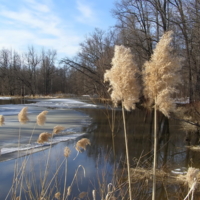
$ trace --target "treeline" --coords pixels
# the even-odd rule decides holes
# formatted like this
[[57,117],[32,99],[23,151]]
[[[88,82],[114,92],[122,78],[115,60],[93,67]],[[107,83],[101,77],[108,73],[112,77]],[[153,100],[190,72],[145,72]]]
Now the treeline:
[[73,70],[70,71],[66,66],[60,66],[56,58],[56,50],[51,50],[43,51],[40,53],[36,53],[34,47],[30,47],[27,52],[22,55],[16,52],[11,50],[5,49],[0,50],[0,85],[1,83],[0,91],[0,95],[19,95],[23,96],[26,95],[30,95],[34,96],[37,94],[41,94],[46,95],[58,93],[72,93],[71,85],[74,81],[70,81]]
[[29,48],[28,52],[21,56],[14,52],[3,49],[0,53],[0,69],[1,83],[0,94],[8,94],[12,95],[21,94],[23,90],[25,94],[48,94],[60,92],[64,93],[83,94],[97,94],[104,97],[107,97],[107,86],[104,82],[103,77],[106,69],[110,69],[115,45],[123,45],[130,48],[141,71],[144,62],[150,59],[156,44],[165,31],[173,30],[174,34],[174,39],[172,44],[175,50],[183,59],[183,63],[181,73],[183,77],[183,85],[179,88],[180,92],[179,96],[185,97],[189,97],[191,101],[199,100],[200,78],[200,0],[119,0],[113,7],[112,14],[116,21],[112,28],[106,31],[95,29],[80,45],[80,50],[74,58],[68,58],[66,57],[61,60],[59,65],[55,63],[56,52],[52,50],[44,51],[39,55],[35,53],[34,48]]

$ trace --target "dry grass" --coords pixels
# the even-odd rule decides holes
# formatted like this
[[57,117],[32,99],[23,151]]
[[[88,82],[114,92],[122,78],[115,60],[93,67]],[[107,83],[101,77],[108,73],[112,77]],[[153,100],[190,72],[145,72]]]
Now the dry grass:
[[200,109],[199,104],[186,104],[188,105],[181,106],[177,108],[175,113],[178,118],[185,120],[185,123],[183,120],[181,123],[181,129],[185,131],[192,132],[190,133],[196,132],[198,131],[198,127],[195,125],[186,122],[190,122],[195,124],[199,124],[200,122]]
[[79,194],[79,198],[82,199],[87,195],[87,192],[82,192]]
[[181,78],[179,74],[180,68],[181,70],[180,58],[172,54],[173,50],[170,44],[172,40],[172,30],[165,33],[157,44],[153,54],[150,61],[148,61],[144,64],[143,69],[144,95],[146,99],[149,99],[155,103],[157,107],[165,116],[169,117],[170,112],[174,111],[175,108],[174,99],[171,98],[171,94],[176,93],[176,86],[181,83]]
[[[148,180],[152,180],[153,171],[154,170],[150,169],[149,170],[145,168],[138,167],[136,168],[131,168],[131,178],[134,183],[136,179],[138,181],[143,179]],[[162,180],[168,176],[167,173],[162,170],[158,170],[157,168],[156,173],[157,181],[164,181]]]
[[54,195],[56,199],[58,199],[59,200],[61,195],[61,193],[60,192],[56,192],[58,193],[54,193],[56,194]]
[[71,151],[68,147],[65,147],[64,152],[64,156],[67,157],[70,155]]
[[57,125],[58,126],[55,126],[53,130],[53,134],[57,134],[65,129],[65,127]]
[[[186,175],[186,180],[188,184],[188,185],[190,189],[198,177],[199,172],[200,170],[195,168],[190,167],[188,170],[187,174]],[[197,188],[197,183],[196,186]]]
[[70,196],[71,194],[72,187],[70,185],[67,189],[67,196]]
[[4,125],[4,122],[5,120],[3,115],[0,115],[0,126]]
[[186,148],[187,148],[194,151],[200,151],[200,146],[186,146]]
[[37,143],[43,143],[48,141],[51,136],[52,138],[52,134],[51,134],[47,132],[44,132],[40,134],[38,138]]
[[81,139],[77,142],[75,147],[78,152],[81,152],[81,148],[82,149],[86,150],[86,146],[89,145],[91,145],[90,140],[86,138],[83,138]]
[[28,108],[27,107],[23,107],[25,108],[21,108],[23,109],[19,112],[18,117],[19,122],[23,124],[27,123],[27,121],[29,121],[28,117],[27,116],[27,112]]
[[[166,185],[175,185],[180,184],[187,185],[187,183],[190,189],[191,187],[194,182],[196,179],[199,187],[200,179],[200,174],[199,172],[200,170],[195,168],[189,167],[187,173],[183,175],[181,174],[176,175],[169,173],[166,172],[161,169],[162,170],[157,169],[156,172],[156,179],[158,184],[160,182],[165,184]],[[132,183],[138,182],[139,181],[144,180],[149,183],[152,182],[152,177],[153,173],[152,169],[148,169],[139,167],[136,168],[131,168],[131,177]],[[200,190],[200,187],[197,189]]]
[[45,124],[46,120],[46,116],[48,112],[49,111],[43,111],[35,118],[37,119],[37,123],[39,126],[43,126]]
[[123,104],[126,110],[130,110],[135,108],[135,103],[139,101],[139,97],[141,88],[138,81],[139,70],[137,65],[134,61],[134,58],[131,52],[131,48],[127,48],[122,45],[120,46],[115,46],[115,51],[114,56],[112,60],[112,67],[110,70],[106,70],[106,72],[104,75],[104,80],[110,82],[110,87],[109,91],[111,91],[111,98],[115,106],[117,106],[118,102],[123,102]]

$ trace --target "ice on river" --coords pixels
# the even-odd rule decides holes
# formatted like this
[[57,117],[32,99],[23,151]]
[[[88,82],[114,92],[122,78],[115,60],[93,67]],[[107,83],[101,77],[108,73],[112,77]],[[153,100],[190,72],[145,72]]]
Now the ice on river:
[[[87,115],[79,111],[74,110],[74,108],[85,108],[96,107],[96,105],[91,104],[71,99],[42,99],[38,100],[33,100],[36,102],[29,104],[8,104],[0,105],[0,115],[3,115],[5,119],[4,125],[0,127],[0,143],[1,155],[9,154],[21,151],[32,150],[48,147],[51,144],[59,143],[60,142],[74,139],[85,134],[86,127],[90,124],[92,119]],[[40,133],[45,132],[52,133],[53,129],[57,124],[66,128],[58,134],[53,137],[50,142],[47,142],[43,144],[38,144],[37,140]],[[28,107],[28,116],[29,120],[27,124],[20,124],[18,120],[18,114],[23,107]],[[36,120],[37,115],[47,109],[48,113],[46,116],[46,123],[42,126],[37,125]]]
[[36,103],[38,107],[39,106],[47,106],[53,108],[84,108],[93,107],[97,107],[97,105],[93,104],[91,104],[87,103],[72,99],[44,99]]

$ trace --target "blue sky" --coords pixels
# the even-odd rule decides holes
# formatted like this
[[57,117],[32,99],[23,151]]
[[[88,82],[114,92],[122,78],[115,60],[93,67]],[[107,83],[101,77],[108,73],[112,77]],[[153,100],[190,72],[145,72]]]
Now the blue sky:
[[58,55],[72,57],[78,52],[79,44],[84,41],[85,37],[94,31],[95,28],[99,28],[103,30],[107,30],[116,23],[110,11],[114,8],[114,0],[0,0],[0,49],[5,48],[16,50],[18,52],[22,53],[28,50],[28,46],[34,46],[37,50],[46,49],[53,49],[57,50]]

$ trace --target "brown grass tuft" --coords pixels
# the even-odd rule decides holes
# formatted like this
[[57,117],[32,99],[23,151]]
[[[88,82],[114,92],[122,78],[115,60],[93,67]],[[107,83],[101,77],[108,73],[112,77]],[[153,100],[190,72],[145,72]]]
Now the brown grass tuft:
[[3,125],[5,120],[3,115],[0,115],[0,126],[2,126]]
[[22,109],[19,113],[18,115],[18,119],[20,123],[24,124],[29,120],[27,116],[27,109],[29,108],[25,107],[23,108]]
[[58,192],[56,194],[55,192],[55,197],[56,199],[60,199],[61,194],[62,193]]
[[59,126],[55,126],[53,130],[54,135],[55,134],[58,134],[59,132],[65,129],[65,127],[61,126],[57,125]]
[[86,150],[86,146],[89,145],[91,145],[90,140],[86,138],[84,138],[80,139],[76,144],[76,147],[75,147],[78,152],[81,152],[81,148],[85,150]]
[[37,124],[40,126],[44,125],[46,121],[46,114],[49,112],[47,111],[42,111],[37,117]]
[[52,135],[50,133],[44,132],[40,134],[38,138],[37,143],[43,143],[48,141],[48,140]]
[[70,155],[71,151],[68,147],[65,147],[64,152],[64,156],[67,157]]

